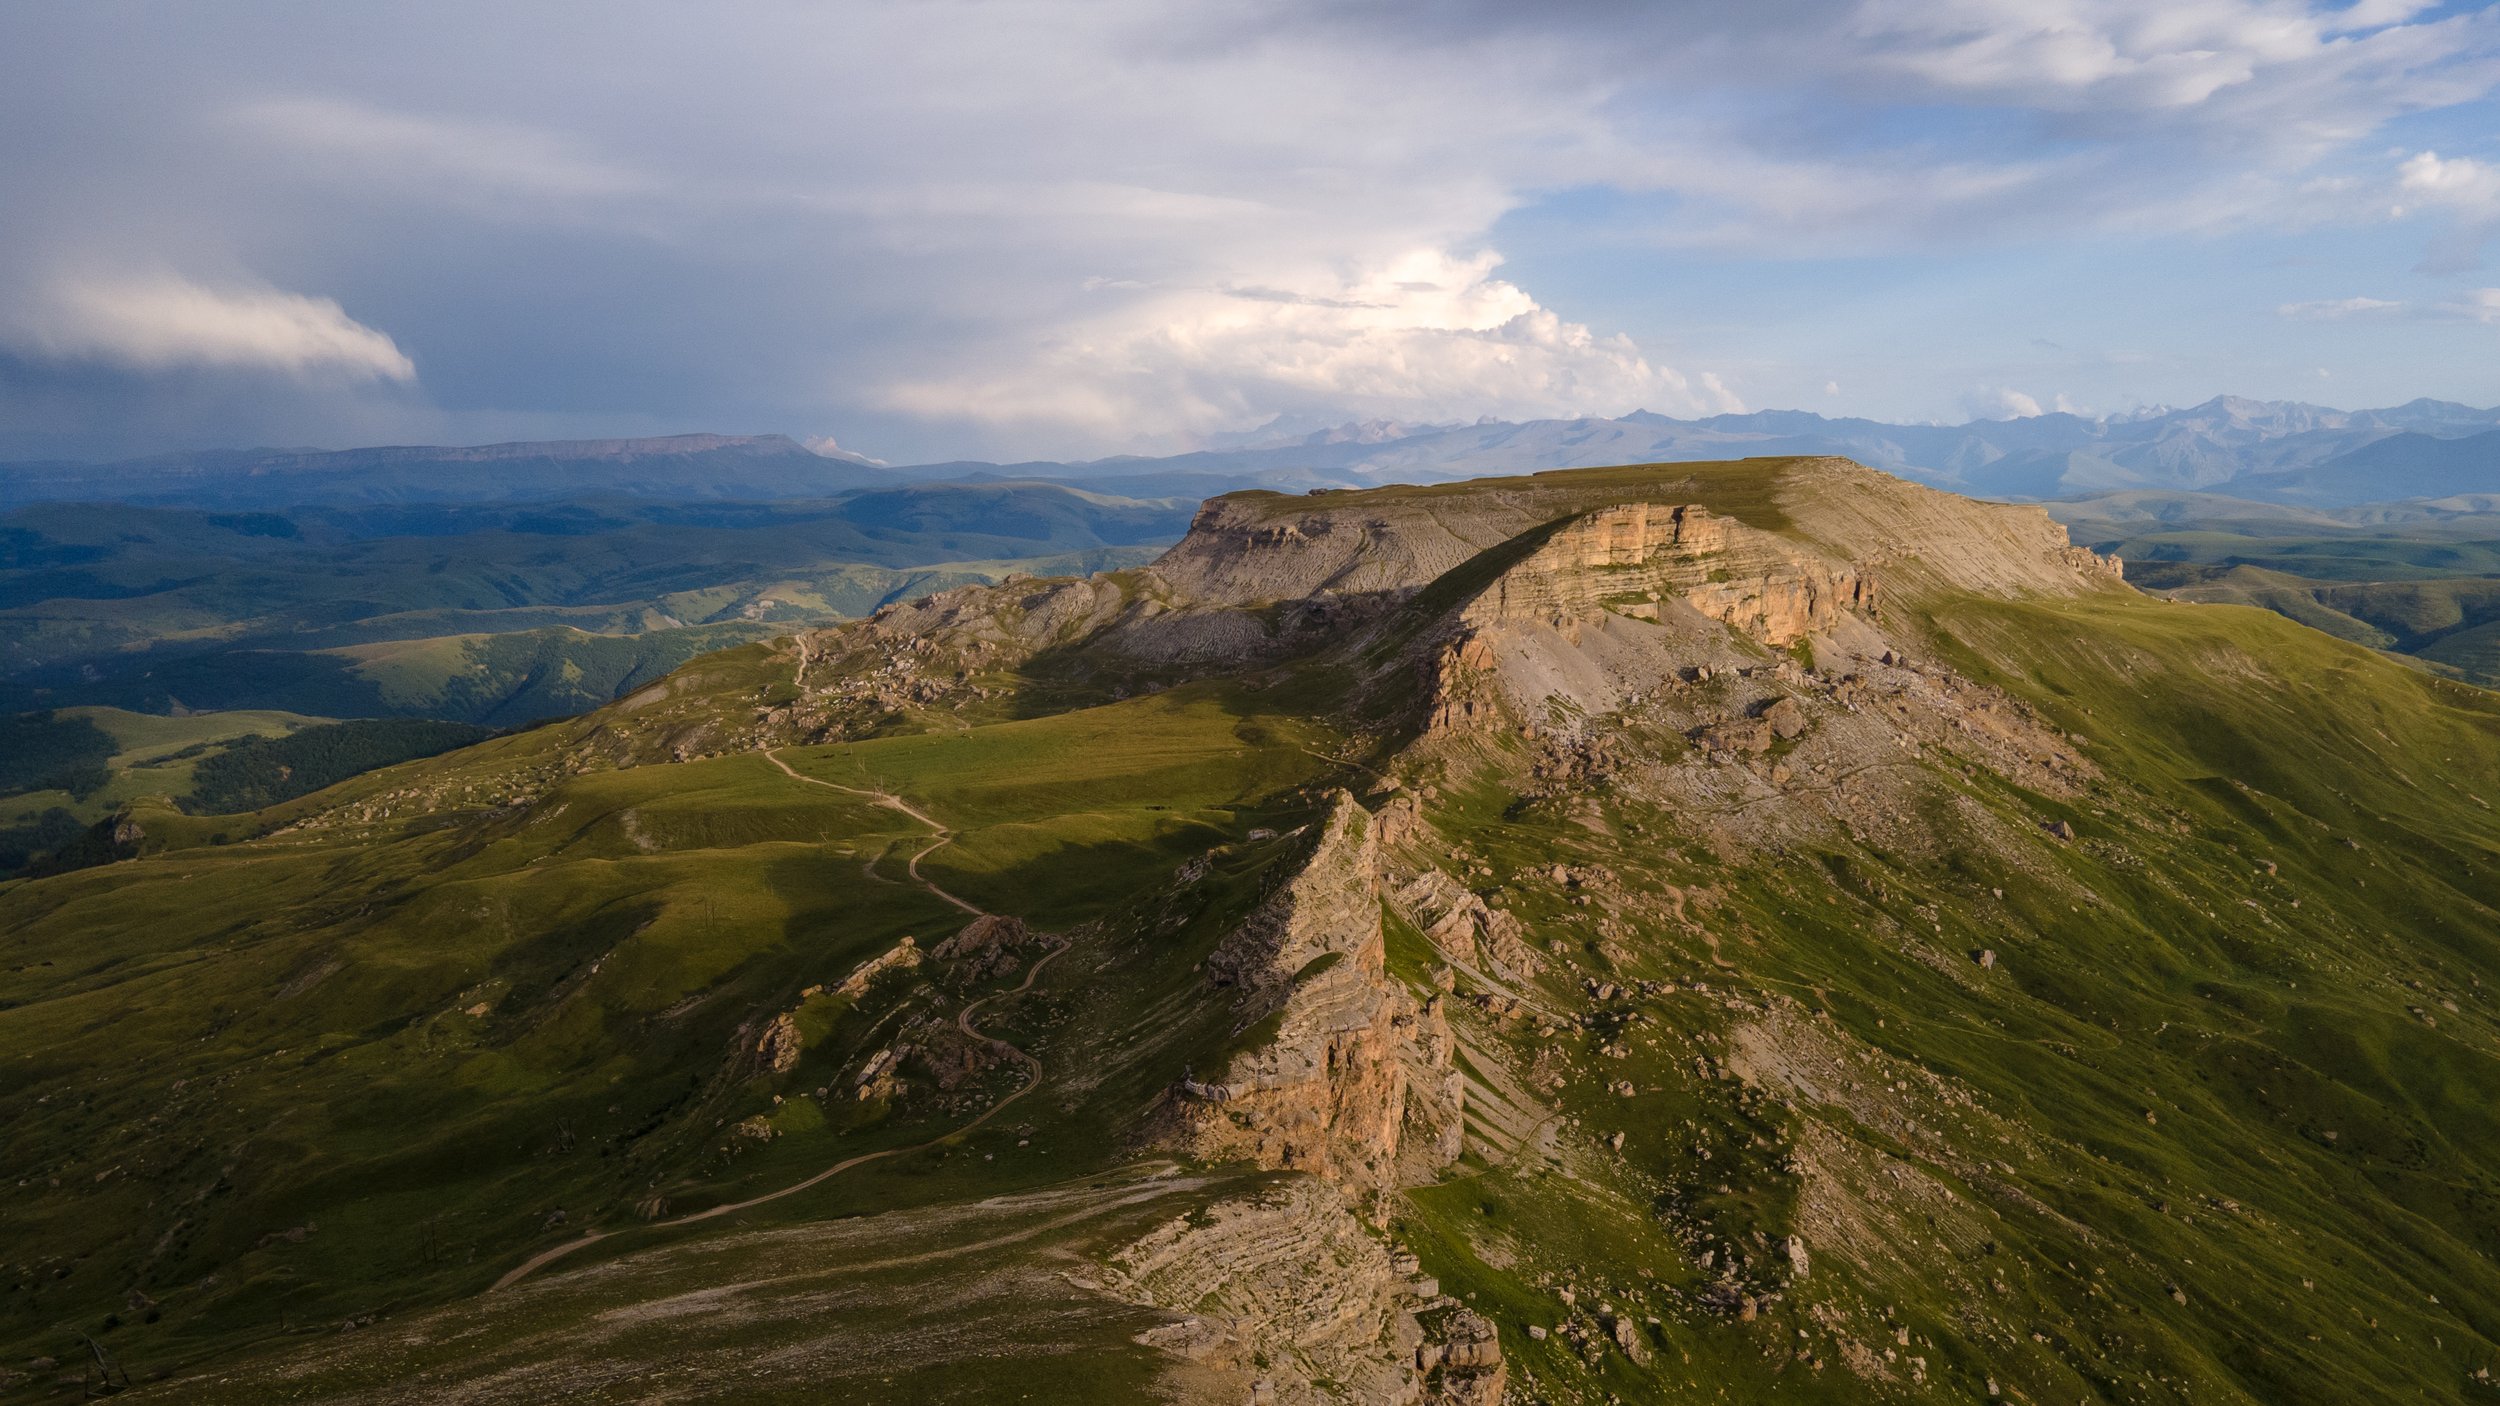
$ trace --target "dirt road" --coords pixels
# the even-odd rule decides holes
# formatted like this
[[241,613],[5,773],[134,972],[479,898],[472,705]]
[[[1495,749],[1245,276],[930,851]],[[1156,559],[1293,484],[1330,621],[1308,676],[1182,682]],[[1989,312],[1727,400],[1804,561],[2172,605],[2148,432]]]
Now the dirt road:
[[[1017,987],[969,1003],[957,1016],[959,1030],[1027,1068],[1027,1082],[965,1125],[916,1144],[855,1155],[789,1186],[749,1199],[618,1232],[595,1231],[537,1254],[496,1280],[488,1292],[510,1288],[550,1264],[615,1233],[684,1226],[746,1210],[808,1189],[857,1166],[930,1148],[977,1130],[1038,1085],[1045,1071],[1039,1059],[1005,1040],[983,1034],[973,1023],[973,1015],[990,1002],[1027,993],[1049,963],[1067,949],[1064,942],[1036,960]],[[987,916],[985,911],[943,890],[918,872],[917,860],[953,839],[951,831],[893,794],[839,785],[799,774],[769,750],[764,756],[793,779],[871,798],[930,827],[936,839],[913,856],[909,868],[912,878],[938,897],[976,916]]]

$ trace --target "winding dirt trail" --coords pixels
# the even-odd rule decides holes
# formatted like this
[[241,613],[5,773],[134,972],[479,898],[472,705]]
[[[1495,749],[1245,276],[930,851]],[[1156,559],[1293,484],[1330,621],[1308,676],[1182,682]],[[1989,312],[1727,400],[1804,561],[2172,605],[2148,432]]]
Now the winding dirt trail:
[[[661,1229],[689,1225],[759,1206],[807,1190],[854,1167],[930,1148],[975,1131],[1039,1085],[1045,1068],[1035,1056],[1003,1039],[984,1034],[972,1023],[974,1014],[993,1001],[1019,996],[1029,991],[1049,963],[1068,949],[1064,940],[1033,962],[1018,986],[969,1002],[958,1015],[956,1024],[963,1033],[1026,1067],[1027,1081],[966,1124],[918,1143],[855,1155],[791,1185],[742,1201],[720,1205],[679,1217],[627,1229]],[[871,798],[932,828],[937,838],[913,856],[908,868],[912,878],[936,896],[976,916],[988,916],[987,912],[957,897],[919,874],[917,860],[954,839],[951,831],[893,794],[839,785],[797,773],[770,750],[764,756],[793,779]],[[594,1231],[540,1253],[500,1277],[487,1292],[508,1289],[550,1264],[618,1232]]]
[[976,916],[988,916],[985,910],[947,891],[920,873],[919,862],[929,854],[953,842],[954,834],[950,829],[893,793],[848,786],[805,775],[794,770],[771,749],[761,754],[786,775],[795,780],[871,799],[881,806],[894,810],[929,828],[932,833],[932,841],[910,857],[906,867],[911,878],[934,895],[962,910]]

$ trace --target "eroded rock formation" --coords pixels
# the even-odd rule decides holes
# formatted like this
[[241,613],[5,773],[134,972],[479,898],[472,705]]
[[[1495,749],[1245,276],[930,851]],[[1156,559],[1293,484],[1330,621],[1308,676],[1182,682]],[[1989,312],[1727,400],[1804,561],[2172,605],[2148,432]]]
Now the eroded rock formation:
[[1393,1406],[1489,1406],[1501,1400],[1506,1368],[1493,1324],[1443,1296],[1410,1255],[1386,1244],[1318,1180],[1294,1177],[1258,1195],[1220,1202],[1202,1216],[1175,1218],[1118,1252],[1109,1266],[1122,1297],[1174,1311],[1174,1320],[1146,1332],[1140,1341],[1206,1366],[1229,1370],[1247,1380],[1252,1399],[1287,1406],[1355,1401]]
[[1462,1101],[1447,1021],[1437,996],[1420,1002],[1386,972],[1380,901],[1380,850],[1374,820],[1350,794],[1338,792],[1300,867],[1207,961],[1209,980],[1233,992],[1245,1040],[1218,1071],[1182,1082],[1173,1101],[1176,1143],[1207,1160],[1248,1160],[1262,1167],[1311,1172],[1352,1192],[1377,1192],[1421,1178],[1456,1158]]
[[1842,612],[1873,607],[1874,583],[1846,562],[1827,560],[1780,537],[1713,514],[1700,505],[1673,506],[1636,502],[1598,510],[1563,524],[1527,557],[1504,570],[1471,604],[1464,617],[1478,627],[1540,617],[1593,615],[1604,609],[1655,621],[1661,600],[1678,598],[1703,615],[1777,647],[1834,625]]

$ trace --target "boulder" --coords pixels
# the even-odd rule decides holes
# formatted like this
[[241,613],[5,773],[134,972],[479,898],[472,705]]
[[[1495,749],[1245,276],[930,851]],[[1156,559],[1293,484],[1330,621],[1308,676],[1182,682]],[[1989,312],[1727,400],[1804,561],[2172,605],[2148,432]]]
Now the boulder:
[[1775,737],[1782,740],[1793,740],[1803,735],[1809,725],[1805,709],[1792,697],[1781,697],[1763,710],[1760,717],[1770,728]]

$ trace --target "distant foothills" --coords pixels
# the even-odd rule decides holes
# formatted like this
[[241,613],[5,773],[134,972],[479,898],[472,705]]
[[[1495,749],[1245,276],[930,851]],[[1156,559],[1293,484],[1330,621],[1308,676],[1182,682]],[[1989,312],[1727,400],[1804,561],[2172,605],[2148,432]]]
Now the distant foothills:
[[0,774],[0,877],[83,855],[133,805],[153,797],[201,814],[271,797],[270,776],[296,783],[457,744],[458,729],[508,730],[597,708],[712,652],[834,624],[936,592],[1019,577],[1079,576],[1144,566],[1184,535],[1203,500],[1242,489],[1302,493],[1652,462],[1833,455],[1970,496],[2043,501],[2076,543],[2122,559],[2131,584],[2179,599],[2260,607],[2452,677],[2500,684],[2500,412],[2428,400],[2367,412],[2221,398],[2196,407],[2099,420],[2061,413],[1945,428],[1772,412],[1682,420],[1656,415],[1460,425],[1272,426],[1190,454],[1067,462],[883,464],[773,435],[702,435],[481,446],[199,451],[115,463],[0,463],[0,729],[23,775]]
[[1140,499],[1197,498],[1246,486],[1298,490],[1454,479],[1555,468],[1769,456],[1836,455],[1971,496],[2039,500],[2143,490],[2199,492],[2314,508],[2500,492],[2500,411],[2428,399],[2363,411],[2222,396],[2193,407],[2098,418],[2062,413],[1948,426],[1900,424],[1778,410],[1681,420],[1640,410],[1626,416],[1449,425],[1372,421],[1306,431],[1279,422],[1206,449],[1169,456],[1002,463],[962,461],[889,467],[854,455],[818,452],[785,435],[696,435],[481,446],[201,451],[97,465],[54,461],[0,464],[0,509],[36,502],[111,502],[227,510],[344,504],[525,502],[607,495],[687,501],[816,499],[919,482],[1043,481]]

